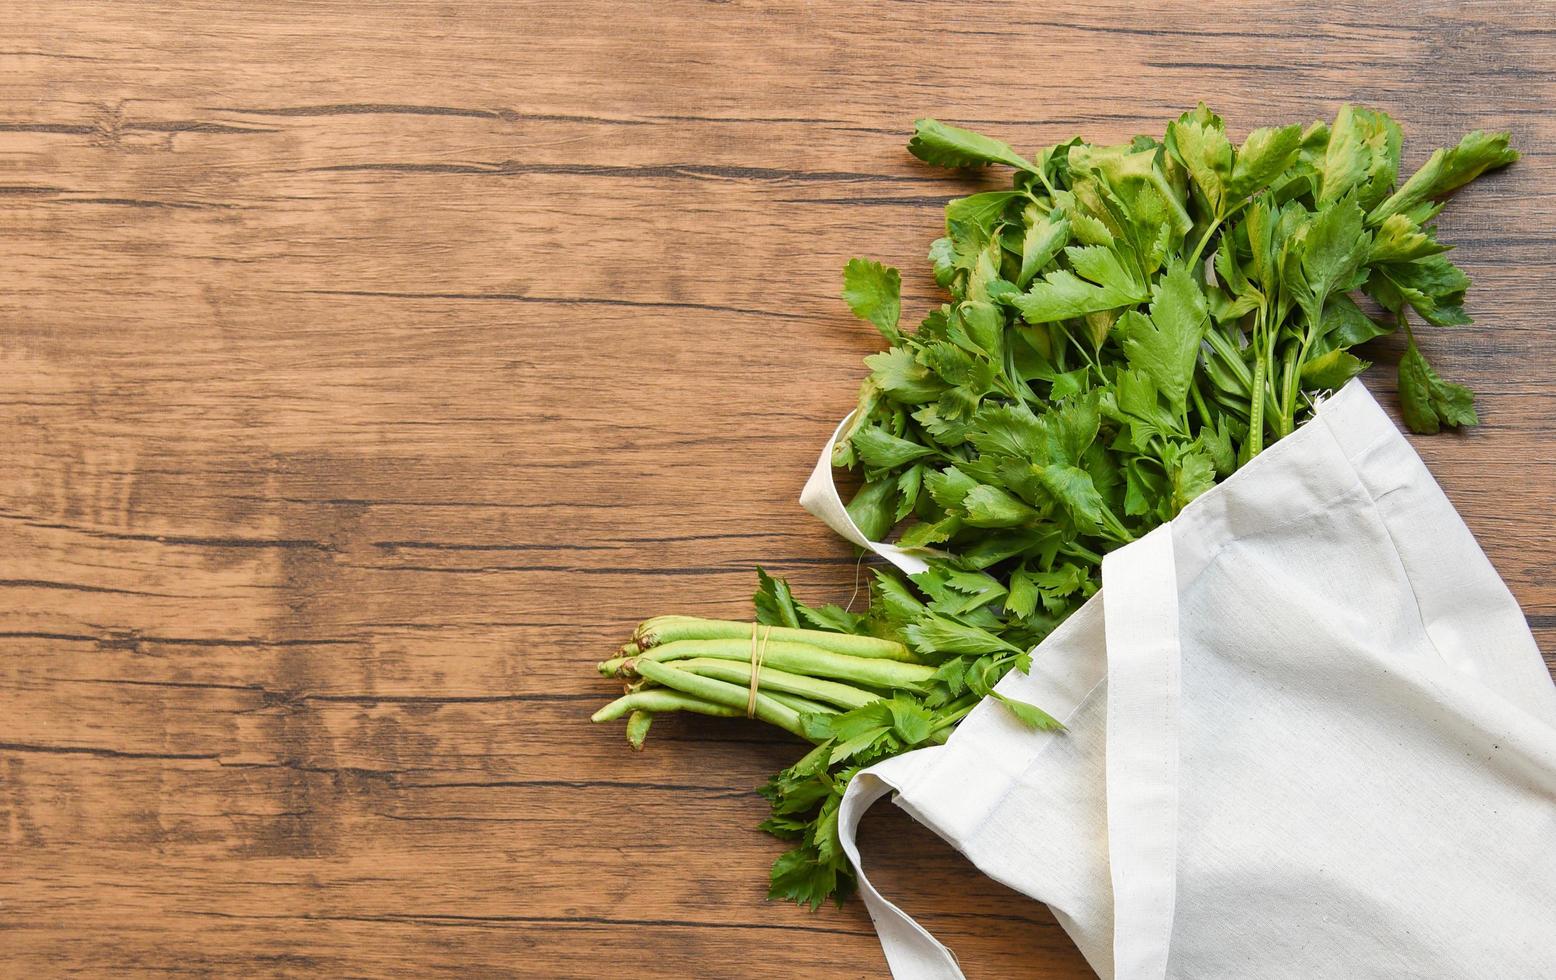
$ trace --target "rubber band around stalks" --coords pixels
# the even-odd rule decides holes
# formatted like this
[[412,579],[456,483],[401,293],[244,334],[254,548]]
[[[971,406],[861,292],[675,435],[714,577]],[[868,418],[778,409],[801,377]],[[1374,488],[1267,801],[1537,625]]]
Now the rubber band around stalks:
[[759,684],[759,674],[772,628],[770,625],[762,628],[760,644],[758,642],[758,623],[752,623],[751,666],[746,714],[749,719],[755,719]]

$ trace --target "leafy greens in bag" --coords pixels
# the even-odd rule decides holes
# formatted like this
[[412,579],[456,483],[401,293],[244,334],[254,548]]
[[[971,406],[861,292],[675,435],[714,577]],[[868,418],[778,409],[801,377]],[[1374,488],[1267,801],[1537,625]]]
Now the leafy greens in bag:
[[1169,124],[1163,137],[1104,147],[1073,139],[1024,157],[1002,141],[921,119],[908,149],[922,161],[948,167],[1013,167],[1012,188],[952,200],[928,258],[949,299],[911,331],[902,329],[899,272],[860,258],[845,266],[843,299],[889,346],[870,358],[854,418],[835,446],[833,462],[864,476],[848,512],[865,536],[923,551],[931,567],[908,582],[893,572],[876,571],[867,613],[803,605],[782,581],[759,572],[755,624],[672,617],[649,619],[602,673],[626,681],[627,694],[594,715],[596,722],[626,717],[629,742],[640,748],[654,713],[678,710],[761,719],[815,744],[811,751],[766,786],[773,813],[762,828],[795,844],[773,867],[771,895],[815,906],[848,893],[853,877],[836,837],[838,803],[854,771],[888,756],[942,741],[980,699],[993,695],[1030,726],[1059,727],[1040,707],[1003,698],[992,687],[1009,669],[1027,670],[1032,648],[1098,588],[1101,555],[1150,531],[1305,419],[1317,399],[1369,367],[1351,348],[1402,328],[1408,343],[1398,371],[1403,417],[1417,433],[1477,423],[1471,391],[1439,377],[1415,342],[1411,319],[1437,326],[1464,325],[1468,277],[1447,258],[1432,223],[1446,196],[1482,173],[1517,160],[1505,134],[1472,132],[1398,185],[1402,131],[1384,112],[1345,106],[1332,122],[1257,129],[1235,144],[1218,116],[1202,105]]

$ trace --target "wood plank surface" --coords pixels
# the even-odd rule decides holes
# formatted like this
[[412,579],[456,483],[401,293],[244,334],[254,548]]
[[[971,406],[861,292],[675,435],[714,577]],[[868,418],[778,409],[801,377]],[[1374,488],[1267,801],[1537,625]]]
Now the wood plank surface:
[[[877,344],[837,300],[841,263],[859,253],[902,267],[910,312],[939,301],[923,257],[946,200],[972,185],[910,159],[904,136],[921,114],[978,127],[1028,148],[1077,134],[1107,141],[1153,131],[1203,97],[1237,128],[1330,115],[1346,99],[1384,107],[1404,124],[1409,165],[1469,128],[1510,128],[1524,161],[1464,192],[1440,223],[1472,278],[1473,326],[1423,337],[1441,371],[1481,391],[1483,427],[1416,443],[1528,613],[1546,656],[1556,654],[1554,270],[1556,259],[1556,8],[1549,4],[1347,3],[1127,3],[447,2],[10,2],[0,54],[0,907],[0,974],[21,977],[142,974],[883,977],[886,969],[862,906],[811,913],[762,899],[776,843],[753,830],[766,808],[751,789],[798,754],[795,743],[743,723],[663,719],[640,755],[586,716],[612,692],[591,668],[643,616],[668,610],[745,617],[756,562],[789,576],[807,599],[847,602],[856,578],[855,556],[795,506],[798,488]],[[1046,909],[996,885],[899,813],[870,816],[865,844],[885,888],[957,950],[971,977],[1090,975]],[[1389,346],[1369,383],[1392,406]]]

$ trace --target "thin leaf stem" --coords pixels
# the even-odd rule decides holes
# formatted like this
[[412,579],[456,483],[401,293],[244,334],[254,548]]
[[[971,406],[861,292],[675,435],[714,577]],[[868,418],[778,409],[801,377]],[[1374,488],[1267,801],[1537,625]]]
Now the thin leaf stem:
[[1249,203],[1251,199],[1245,199],[1225,213],[1217,217],[1205,231],[1186,263],[1187,267],[1192,270],[1196,268],[1210,239],[1226,220],[1236,214]]
[[1256,316],[1254,333],[1255,361],[1250,387],[1248,454],[1250,459],[1263,450],[1264,426],[1266,355],[1263,337],[1266,327],[1267,308],[1262,302]]

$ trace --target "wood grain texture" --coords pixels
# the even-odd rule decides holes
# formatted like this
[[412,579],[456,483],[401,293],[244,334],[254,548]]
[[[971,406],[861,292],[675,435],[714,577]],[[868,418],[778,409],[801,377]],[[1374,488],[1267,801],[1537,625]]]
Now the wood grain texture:
[[[1073,135],[1123,140],[1206,98],[1237,127],[1330,114],[1345,99],[1382,106],[1405,125],[1409,164],[1470,128],[1511,128],[1525,160],[1468,190],[1440,222],[1472,277],[1474,326],[1423,338],[1440,370],[1482,392],[1482,428],[1416,443],[1526,610],[1547,656],[1556,653],[1554,270],[1556,262],[1556,8],[1548,4],[1233,3],[1208,16],[1197,3],[897,4],[555,2],[93,3],[11,0],[0,68],[0,664],[0,974],[129,974],[881,977],[886,969],[861,906],[812,914],[762,900],[774,843],[752,830],[766,807],[750,790],[797,753],[793,743],[737,723],[663,719],[641,755],[586,716],[612,692],[590,667],[645,614],[679,610],[743,617],[758,561],[819,602],[848,600],[855,559],[793,503],[819,443],[850,402],[872,341],[836,299],[842,261],[863,253],[902,267],[909,310],[938,302],[923,256],[944,202],[970,185],[917,164],[902,149],[913,117],[930,113],[1031,147]],[[884,887],[957,950],[972,977],[1089,975],[1047,910],[991,883],[900,813],[872,814],[865,842]],[[1389,370],[1370,381],[1390,405]]]

